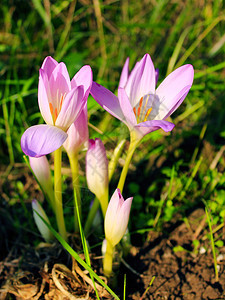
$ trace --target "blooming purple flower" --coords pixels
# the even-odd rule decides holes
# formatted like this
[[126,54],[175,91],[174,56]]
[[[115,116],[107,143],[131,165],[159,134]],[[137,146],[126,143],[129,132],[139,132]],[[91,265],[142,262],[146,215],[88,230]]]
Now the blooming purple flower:
[[124,200],[121,193],[119,189],[117,188],[112,196],[107,209],[104,223],[105,233],[106,240],[114,247],[115,245],[119,243],[125,233],[128,224],[131,206],[133,198],[134,197],[128,198],[128,199],[124,201]]
[[71,125],[79,116],[86,103],[92,82],[92,72],[90,66],[85,66],[81,68],[79,72],[75,75],[71,81],[66,67],[64,63],[59,63],[51,57],[47,57],[44,61],[40,70],[39,76],[38,97],[39,108],[44,119],[47,125],[37,125],[27,129],[21,139],[21,147],[24,153],[33,157],[40,157],[56,150],[64,143],[67,138],[67,134],[66,132]]
[[91,90],[91,94],[98,103],[111,114],[126,124],[131,132],[134,130],[138,137],[141,138],[145,135],[160,128],[167,132],[171,131],[175,125],[165,120],[179,107],[191,88],[193,81],[194,71],[192,65],[185,65],[177,69],[167,76],[165,80],[161,83],[157,89],[155,88],[158,74],[155,70],[154,66],[149,54],[145,54],[141,61],[137,62],[133,69],[129,74],[129,57],[125,63],[121,75],[117,97],[107,89],[97,83],[93,82]]

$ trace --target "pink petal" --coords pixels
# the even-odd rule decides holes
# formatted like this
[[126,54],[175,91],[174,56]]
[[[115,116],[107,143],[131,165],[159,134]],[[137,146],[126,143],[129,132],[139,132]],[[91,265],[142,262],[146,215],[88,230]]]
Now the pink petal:
[[141,61],[139,63],[135,76],[134,76],[131,84],[130,93],[130,97],[129,97],[132,107],[136,106],[136,105],[144,95],[152,93],[154,94],[155,90],[155,69],[152,61],[149,55],[150,54],[145,54]]
[[49,79],[53,71],[58,64],[59,63],[50,56],[49,56],[47,57],[46,57],[41,67],[41,69],[43,69],[46,73],[48,77],[48,79]]
[[125,115],[125,120],[129,128],[133,128],[133,126],[137,124],[137,121],[128,97],[124,89],[123,88],[119,88],[118,91],[118,96],[120,104],[120,106],[122,110],[124,117]]
[[136,63],[134,67],[130,73],[128,77],[128,78],[127,82],[125,86],[125,90],[128,96],[128,98],[130,98],[131,90],[133,85],[133,81],[136,75],[140,62],[139,61],[137,62]]
[[157,84],[159,76],[159,70],[157,67],[155,70],[155,84]]
[[124,88],[127,82],[129,73],[129,57],[127,58],[122,70],[120,78],[119,87],[120,87]]
[[171,114],[182,102],[183,101],[192,85],[194,76],[194,70],[192,65],[185,65],[181,67],[180,67],[167,76],[164,81],[160,84],[156,91],[157,96],[158,95],[161,100],[160,102],[164,105],[166,109],[165,108],[164,117],[162,114],[161,118],[165,118]]
[[117,226],[115,232],[114,231],[115,236],[120,236],[120,239],[117,241],[119,242],[121,238],[122,238],[126,231],[128,224],[130,213],[131,206],[133,198],[134,197],[131,197],[127,199],[123,202],[123,204],[118,212],[117,217],[117,224],[121,225],[119,226]]
[[116,222],[117,217],[120,206],[119,198],[118,189],[116,189],[111,198],[109,202],[108,207],[106,213],[105,220],[104,224],[106,237],[110,235],[111,235],[112,232],[115,226],[117,225]]
[[130,210],[133,198],[128,198],[128,199],[124,201],[124,200],[119,189],[117,188],[111,198],[108,206],[105,218],[104,226],[105,228],[105,235],[107,240],[111,242],[114,247],[119,241],[120,241],[124,234],[128,225]]
[[151,121],[147,121],[137,124],[134,128],[141,138],[142,135],[142,137],[149,133],[157,130],[161,128],[162,129],[166,132],[171,132],[175,125],[173,123],[163,120],[149,120]]
[[86,100],[87,99],[91,88],[93,76],[91,67],[89,65],[85,65],[77,72],[71,81],[71,87],[72,89],[75,87],[82,85],[84,86],[84,95],[85,93],[84,100]]
[[67,152],[72,154],[77,152],[83,144],[87,141],[89,136],[88,132],[88,128],[87,109],[87,103],[76,120],[69,128],[67,132],[68,136],[68,137],[63,145]]
[[41,69],[39,71],[39,76],[38,95],[38,100],[39,108],[43,118],[47,124],[52,125],[53,125],[53,121],[49,106],[49,98],[48,100],[49,94],[49,84],[47,75],[45,71]]
[[110,91],[99,84],[95,82],[93,82],[92,85],[91,90],[90,92],[94,99],[107,111],[115,117],[124,122],[125,118],[121,109],[119,101],[117,97],[111,92]]
[[66,96],[62,104],[62,107],[60,112],[56,120],[55,125],[66,131],[76,119],[79,115],[85,104],[85,101],[83,101],[84,91],[83,86],[79,86],[79,87],[72,89]]
[[27,129],[22,136],[21,141],[21,147],[23,152],[27,155],[33,157],[40,157],[44,155],[46,155],[58,149],[65,141],[67,137],[67,133],[66,133],[60,129],[54,126],[53,126],[42,124],[43,125],[39,125],[33,126]]
[[49,81],[49,86],[51,93],[51,101],[53,105],[53,107],[57,107],[56,102],[61,100],[60,99],[61,95],[63,95],[67,93],[71,90],[71,86],[70,79],[67,69],[64,63],[61,62],[56,66],[51,75]]

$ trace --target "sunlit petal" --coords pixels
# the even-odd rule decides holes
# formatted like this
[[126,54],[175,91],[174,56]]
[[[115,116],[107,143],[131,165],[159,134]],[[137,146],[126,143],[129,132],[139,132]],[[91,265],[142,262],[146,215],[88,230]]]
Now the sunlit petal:
[[127,82],[129,74],[129,57],[127,58],[122,70],[120,78],[119,87],[124,88],[125,88],[125,86]]
[[62,106],[59,114],[56,120],[56,121],[55,125],[66,131],[79,115],[85,104],[83,100],[84,92],[83,86],[79,86],[79,87],[72,89],[66,96],[62,104]]
[[121,109],[120,104],[118,99],[114,94],[104,87],[97,83],[93,82],[92,85],[92,87],[90,92],[94,99],[107,111],[115,117],[124,122],[125,118]]
[[58,149],[65,141],[67,137],[67,133],[63,131],[55,126],[45,125],[47,124],[41,124],[43,125],[39,125],[33,126],[27,129],[22,136],[21,141],[21,147],[24,153],[29,156],[34,157],[40,157],[44,155],[46,155]]
[[71,86],[72,90],[73,88],[78,86],[83,85],[84,89],[84,100],[86,100],[87,99],[91,88],[92,82],[93,77],[91,68],[89,65],[85,65],[77,72],[71,81]]
[[49,102],[49,84],[46,72],[41,69],[40,68],[39,75],[38,96],[38,100],[39,108],[43,118],[47,124],[52,125],[53,125],[53,119],[50,111]]
[[58,64],[58,62],[54,59],[52,57],[48,56],[49,57],[46,57],[41,67],[41,69],[43,69],[46,73],[48,77],[48,79],[49,79],[53,71]]
[[175,125],[173,123],[163,120],[149,120],[151,121],[147,121],[137,124],[134,128],[139,136],[143,136],[149,133],[157,130],[161,128],[162,129],[166,132],[168,132],[172,131]]
[[148,53],[142,59],[139,64],[134,78],[133,79],[132,86],[130,90],[130,101],[133,108],[140,100],[143,96],[150,93],[154,94],[155,90],[155,69],[152,61]]
[[185,65],[181,67],[180,67],[167,76],[164,81],[160,84],[156,91],[157,96],[160,98],[160,102],[162,106],[163,108],[164,106],[164,115],[161,115],[160,118],[165,118],[171,114],[182,102],[186,96],[192,85],[194,76],[194,70],[192,65]]

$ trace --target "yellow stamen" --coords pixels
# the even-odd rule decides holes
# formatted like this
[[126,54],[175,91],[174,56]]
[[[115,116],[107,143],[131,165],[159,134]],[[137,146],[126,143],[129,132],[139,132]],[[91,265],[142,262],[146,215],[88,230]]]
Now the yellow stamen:
[[64,98],[63,94],[62,96],[61,94],[60,105],[60,111],[62,106],[62,105]]
[[143,102],[143,97],[141,97],[138,109],[138,114],[137,114],[139,118],[141,110],[141,109]]
[[56,107],[55,110],[54,119],[53,117],[54,121],[55,122],[58,116],[57,109]]
[[152,110],[152,107],[148,109],[145,116],[144,121],[144,122],[148,120],[147,119]]
[[49,106],[52,117],[53,115],[53,107],[52,103],[49,103]]

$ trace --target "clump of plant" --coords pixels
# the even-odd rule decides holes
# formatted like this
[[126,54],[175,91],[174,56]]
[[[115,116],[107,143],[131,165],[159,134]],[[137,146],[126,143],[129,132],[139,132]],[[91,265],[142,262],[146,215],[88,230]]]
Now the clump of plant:
[[[179,106],[185,98],[192,85],[194,73],[192,65],[185,65],[180,67],[167,76],[165,80],[156,88],[158,77],[158,72],[155,68],[149,54],[145,54],[129,73],[129,57],[125,62],[118,87],[118,97],[104,87],[92,81],[92,71],[90,66],[83,66],[70,81],[65,63],[59,63],[51,57],[47,57],[44,61],[39,74],[38,101],[40,111],[46,124],[32,126],[25,131],[21,139],[21,146],[24,153],[29,156],[30,165],[55,215],[58,228],[58,233],[51,227],[47,216],[40,204],[35,200],[32,205],[35,221],[45,241],[51,242],[54,234],[64,246],[90,273],[94,277],[102,283],[98,276],[90,269],[89,263],[85,264],[67,244],[68,234],[64,219],[62,192],[62,176],[61,172],[62,160],[62,147],[67,153],[71,168],[74,193],[74,232],[80,231],[84,252],[88,255],[85,237],[91,232],[93,221],[100,205],[104,222],[105,237],[104,246],[103,271],[106,276],[113,276],[113,259],[116,245],[121,241],[127,229],[132,202],[135,201],[135,194],[124,201],[122,194],[132,156],[142,141],[143,137],[152,132],[161,129],[167,132],[172,131],[175,125],[166,120]],[[89,94],[107,111],[126,125],[129,129],[130,141],[124,164],[117,187],[114,192],[109,190],[109,182],[113,176],[124,146],[125,140],[119,141],[109,162],[103,142],[98,138],[94,140],[89,140],[87,102]],[[82,196],[79,186],[78,153],[85,148],[87,149],[86,158],[86,177],[88,188],[96,197],[89,211],[85,223],[82,208]],[[54,184],[52,184],[49,165],[46,155],[54,152]]]

